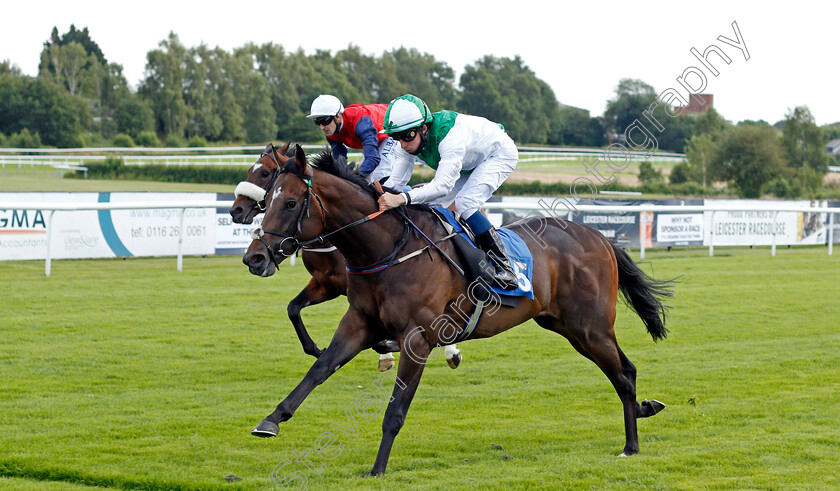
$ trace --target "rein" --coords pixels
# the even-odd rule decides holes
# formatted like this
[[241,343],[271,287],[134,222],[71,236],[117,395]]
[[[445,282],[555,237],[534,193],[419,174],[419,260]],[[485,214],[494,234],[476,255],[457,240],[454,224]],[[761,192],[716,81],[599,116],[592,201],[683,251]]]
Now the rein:
[[[361,225],[381,215],[384,211],[377,211],[351,223],[344,225],[333,231],[302,242],[297,239],[302,230],[302,223],[305,217],[309,217],[309,211],[312,195],[316,198],[322,210],[322,231],[326,226],[326,210],[320,197],[312,191],[313,175],[308,175],[286,168],[282,170],[279,166],[266,189],[266,194],[274,185],[280,174],[287,172],[296,176],[307,185],[306,195],[297,220],[296,232],[292,235],[260,228],[255,229],[252,235],[252,240],[259,240],[266,248],[275,266],[279,267],[272,249],[264,238],[265,234],[273,235],[282,238],[277,252],[288,258],[293,255],[299,250],[315,243],[324,243],[328,237],[347,229]],[[410,230],[406,226],[406,233],[392,253],[382,260],[359,269],[366,270],[377,266],[381,263],[390,262],[400,249],[404,246],[408,239]],[[348,270],[357,268],[347,266]]]
[[[278,250],[283,256],[288,257],[293,255],[299,250],[316,243],[324,243],[327,238],[337,233],[366,223],[381,215],[385,211],[377,211],[325,234],[321,234],[312,239],[301,242],[296,238],[301,232],[304,215],[308,218],[311,198],[314,194],[322,210],[322,231],[326,226],[326,210],[319,196],[312,191],[312,182],[315,175],[308,175],[286,168],[282,170],[279,166],[266,189],[266,195],[273,187],[280,174],[288,172],[296,176],[304,182],[307,186],[306,196],[297,220],[296,232],[292,235],[258,228],[252,234],[252,239],[260,241],[265,247],[276,267],[280,268],[271,247],[264,238],[265,234],[282,237]],[[431,257],[430,249],[434,248],[462,275],[466,274],[437,244],[450,239],[456,235],[454,232],[436,241],[431,240],[409,217],[401,207],[396,209],[403,221],[405,232],[400,240],[386,257],[366,266],[351,266],[345,262],[346,271],[350,274],[368,274],[377,273],[428,251]],[[410,237],[412,228],[430,243],[426,246],[396,260],[396,256],[405,245]],[[376,182],[370,186],[380,195],[384,193],[380,183]],[[277,162],[275,149],[272,147],[272,156]],[[290,244],[291,250],[285,249],[287,240]]]

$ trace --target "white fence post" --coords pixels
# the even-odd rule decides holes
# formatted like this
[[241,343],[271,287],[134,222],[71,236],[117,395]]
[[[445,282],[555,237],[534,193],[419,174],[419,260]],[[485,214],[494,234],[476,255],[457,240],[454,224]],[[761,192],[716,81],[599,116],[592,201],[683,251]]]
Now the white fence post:
[[53,219],[55,210],[50,210],[48,216],[48,221],[46,239],[46,245],[45,268],[45,274],[48,278],[51,273],[51,241],[53,225]]
[[646,235],[647,217],[647,211],[641,211],[640,224],[640,259],[644,260],[645,256]]
[[833,254],[833,231],[834,215],[836,214],[829,212],[829,224],[828,247],[828,254],[831,255]]
[[710,233],[709,246],[709,256],[712,257],[714,256],[714,227],[715,211],[711,212],[710,222],[709,235]]
[[777,223],[778,211],[777,210],[774,214],[772,232],[772,237],[771,256],[775,258],[776,252],[776,227]]
[[181,273],[183,266],[183,255],[182,248],[183,250],[184,232],[184,222],[185,212],[186,208],[181,208],[179,224],[178,252],[177,259],[177,270]]

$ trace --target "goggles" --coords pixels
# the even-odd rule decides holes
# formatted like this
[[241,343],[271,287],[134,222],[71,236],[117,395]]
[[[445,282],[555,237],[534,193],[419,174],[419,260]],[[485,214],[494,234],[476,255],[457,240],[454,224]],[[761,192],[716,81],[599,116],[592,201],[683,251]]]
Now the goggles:
[[321,116],[323,117],[319,117],[313,118],[315,125],[320,126],[326,126],[330,124],[333,120],[334,116]]
[[401,132],[390,134],[391,137],[396,140],[401,140],[405,142],[409,142],[413,141],[416,137],[418,133],[418,128],[412,128]]

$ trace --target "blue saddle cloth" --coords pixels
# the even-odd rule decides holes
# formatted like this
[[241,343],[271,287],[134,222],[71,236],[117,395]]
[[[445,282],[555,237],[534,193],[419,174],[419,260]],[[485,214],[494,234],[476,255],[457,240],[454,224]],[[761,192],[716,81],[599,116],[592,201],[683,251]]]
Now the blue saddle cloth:
[[[490,288],[500,295],[519,297],[524,296],[534,300],[532,283],[533,273],[533,258],[526,244],[518,234],[506,228],[499,228],[498,234],[504,246],[518,280],[518,288],[514,290],[503,290],[494,286]],[[450,225],[474,247],[476,247],[451,210],[443,208],[435,208],[447,221]]]

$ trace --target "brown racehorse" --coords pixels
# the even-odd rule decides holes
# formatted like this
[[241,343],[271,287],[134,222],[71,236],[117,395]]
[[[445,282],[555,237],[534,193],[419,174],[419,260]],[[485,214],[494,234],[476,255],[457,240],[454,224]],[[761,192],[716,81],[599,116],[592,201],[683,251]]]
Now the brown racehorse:
[[[379,273],[348,276],[349,308],[339,323],[333,339],[296,388],[251,433],[257,436],[277,436],[280,422],[289,420],[311,391],[361,351],[384,339],[396,339],[401,348],[395,387],[383,420],[383,435],[371,475],[384,473],[395,437],[401,428],[430,353],[434,347],[452,342],[452,330],[440,327],[440,318],[458,319],[469,284],[441,254],[456,257],[452,241],[442,241],[437,251],[402,218],[407,217],[433,241],[448,234],[428,209],[413,205],[379,214],[376,194],[362,177],[324,152],[311,166],[301,148],[296,146],[294,158],[288,161],[268,194],[263,227],[243,258],[253,275],[273,275],[277,254],[288,254],[302,244],[326,236],[341,251],[350,267],[386,266]],[[580,224],[547,218],[533,218],[510,226],[526,241],[534,260],[532,284],[534,299],[525,298],[515,307],[498,306],[494,313],[481,318],[471,338],[491,337],[533,318],[541,327],[563,335],[578,352],[598,365],[612,383],[622,403],[626,441],[622,455],[638,454],[637,418],[653,416],[665,406],[657,401],[636,401],[636,369],[617,344],[613,328],[619,290],[642,320],[654,340],[665,338],[663,295],[670,295],[669,283],[653,280],[640,270],[626,253],[610,244],[598,231]],[[425,251],[404,262],[394,263],[416,251]]]
[[[311,278],[306,287],[287,305],[287,312],[305,353],[317,358],[322,352],[311,338],[302,320],[301,313],[303,308],[331,300],[347,293],[347,277],[343,255],[331,244],[327,243],[301,249],[301,259]],[[265,204],[264,197],[265,192],[273,183],[280,166],[286,163],[290,157],[287,153],[291,143],[287,143],[279,148],[270,143],[256,162],[249,170],[246,180],[237,187],[236,198],[229,211],[233,221],[237,223],[251,224],[256,216],[263,212]],[[450,367],[457,368],[462,360],[462,354],[453,346],[447,350],[445,358]],[[379,368],[382,372],[394,366],[394,357],[388,352],[380,355]],[[375,348],[381,352],[393,350],[399,348],[386,343]]]

